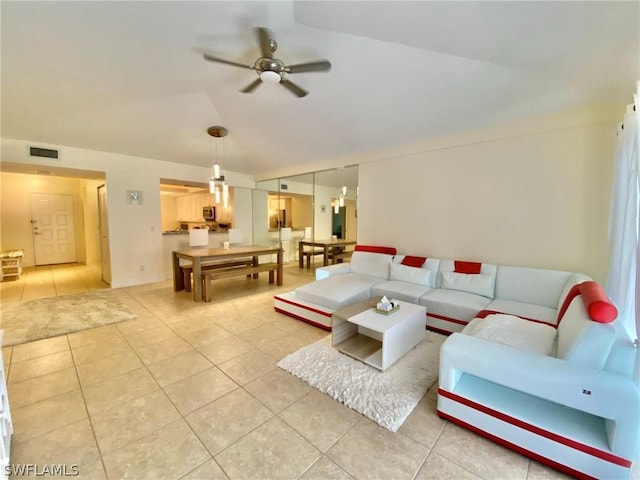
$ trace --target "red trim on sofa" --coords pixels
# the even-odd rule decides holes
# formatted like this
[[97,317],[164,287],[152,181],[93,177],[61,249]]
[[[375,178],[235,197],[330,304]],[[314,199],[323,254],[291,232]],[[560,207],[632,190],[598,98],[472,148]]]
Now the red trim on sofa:
[[441,320],[462,325],[466,325],[470,322],[456,319],[437,314],[429,313],[427,313],[427,316]]
[[446,390],[439,388],[437,394],[457,402],[461,404],[474,409],[505,422],[566,446],[603,460],[626,468],[631,468],[631,461],[613,454],[559,435],[513,417]]
[[401,262],[402,265],[413,267],[421,268],[427,259],[427,257],[412,256],[406,255]]
[[446,335],[450,335],[454,332],[451,331],[435,327],[430,325],[426,325],[426,329],[429,330]]
[[571,302],[576,296],[580,294],[580,290],[579,285],[581,284],[575,284],[569,291],[566,296],[560,309],[558,312],[557,322],[556,323],[556,327],[559,325]]
[[539,323],[551,326],[556,328],[556,325],[544,321],[510,313],[508,313],[492,310],[482,310],[477,314],[476,318],[480,318],[483,319],[492,314],[496,314],[511,315],[518,317],[531,322]]
[[326,325],[315,322],[309,319],[287,311],[274,306],[275,311],[305,322],[325,330],[330,331],[333,329]]
[[392,255],[396,255],[397,249],[393,247],[375,246],[367,245],[363,245],[357,244],[354,249],[354,251],[358,251],[374,253],[378,253]]
[[320,310],[301,304],[292,301],[276,295],[275,294],[274,298],[285,303],[290,304],[303,309],[331,318],[332,317],[332,313],[327,312]]
[[578,286],[584,303],[590,317],[594,321],[602,323],[609,323],[615,320],[618,315],[617,309],[611,301],[601,285],[593,281],[585,281]]
[[497,436],[487,432],[479,428],[441,411],[437,410],[438,417],[439,416],[488,439],[513,450],[518,453],[526,456],[566,474],[579,479],[590,480],[595,480],[596,478],[557,462]]
[[474,262],[462,261],[454,260],[454,272],[458,273],[471,274],[480,274],[481,270],[482,263],[478,262]]

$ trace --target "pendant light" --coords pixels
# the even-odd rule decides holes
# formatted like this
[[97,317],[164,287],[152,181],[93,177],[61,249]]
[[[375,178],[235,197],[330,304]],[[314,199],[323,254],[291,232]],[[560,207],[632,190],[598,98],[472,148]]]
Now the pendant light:
[[[227,208],[228,206],[229,193],[228,186],[225,180],[225,176],[221,174],[221,167],[219,163],[218,142],[216,139],[215,143],[215,162],[212,167],[212,173],[209,182],[209,192],[215,196],[215,203],[217,204],[221,202],[221,196],[224,203],[224,207]],[[228,133],[226,128],[219,126],[213,126],[207,129],[207,133],[214,138],[224,138]],[[224,142],[222,146],[224,148]]]

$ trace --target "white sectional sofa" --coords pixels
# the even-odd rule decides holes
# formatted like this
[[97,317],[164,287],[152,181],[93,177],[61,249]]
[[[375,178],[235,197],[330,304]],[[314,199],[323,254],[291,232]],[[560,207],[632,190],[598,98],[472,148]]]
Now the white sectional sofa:
[[585,274],[561,271],[399,255],[393,248],[357,245],[351,263],[323,267],[316,271],[316,281],[274,298],[274,308],[281,312],[330,330],[332,313],[340,308],[375,295],[382,295],[426,306],[425,327],[450,335],[441,348],[438,399],[438,415],[488,438],[578,478],[630,479],[632,468],[640,455],[640,354],[631,341],[615,329],[612,323],[617,313],[600,287]]
[[397,253],[396,248],[356,245],[351,262],[323,267],[316,270],[316,281],[274,298],[274,308],[280,312],[329,330],[331,329],[331,316],[334,311],[372,296],[381,295],[422,305],[427,309],[426,327],[447,334],[460,331],[475,317],[492,312],[508,313],[555,324],[559,307],[571,286],[591,278],[583,274],[561,271],[511,266],[499,266],[492,264],[411,256]]

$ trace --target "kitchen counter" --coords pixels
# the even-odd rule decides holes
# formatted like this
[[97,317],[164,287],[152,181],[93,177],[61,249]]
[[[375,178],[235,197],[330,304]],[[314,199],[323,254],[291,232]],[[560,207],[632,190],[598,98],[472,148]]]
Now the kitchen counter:
[[[165,231],[161,233],[164,235],[188,235],[190,231],[186,230],[168,230],[170,231]],[[209,231],[209,234],[226,234],[228,233],[228,229],[223,229],[225,230]]]

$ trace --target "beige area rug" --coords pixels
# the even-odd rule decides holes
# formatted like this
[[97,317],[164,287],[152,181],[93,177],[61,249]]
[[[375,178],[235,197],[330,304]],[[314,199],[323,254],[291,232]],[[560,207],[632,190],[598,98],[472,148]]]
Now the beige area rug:
[[110,290],[109,290],[30,300],[24,302],[1,305],[0,328],[4,330],[4,346],[14,345],[70,333],[136,318],[135,314]]
[[324,338],[297,351],[281,360],[277,365],[282,369],[296,376],[354,410],[364,415],[390,431],[396,432],[431,386],[437,380],[440,348],[447,336],[433,332],[427,331],[425,340],[415,347],[384,372],[378,370],[339,352],[331,347],[331,336]]

